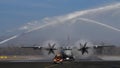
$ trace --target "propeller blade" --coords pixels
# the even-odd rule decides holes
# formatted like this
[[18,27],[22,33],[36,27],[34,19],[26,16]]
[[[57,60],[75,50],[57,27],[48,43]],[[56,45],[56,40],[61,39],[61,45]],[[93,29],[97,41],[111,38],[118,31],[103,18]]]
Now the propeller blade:
[[51,51],[49,49],[48,55],[52,54],[51,53]]
[[88,50],[86,50],[85,51],[88,55]]
[[89,53],[88,52],[89,47],[87,47],[87,42],[83,45],[80,43],[80,46],[82,46],[79,50],[78,48],[78,51],[81,51],[82,55],[85,53]]
[[87,41],[84,45],[85,48],[87,44]]
[[55,54],[53,49],[52,51],[51,49],[51,53],[54,54]]
[[84,51],[81,51],[82,55],[84,54]]
[[54,43],[52,46],[52,48],[54,48],[56,44]]
[[49,50],[48,55],[52,54],[56,54],[54,52],[54,50]]
[[49,48],[51,48],[51,44],[49,42],[48,44]]
[[79,47],[78,51],[82,51],[80,50],[84,47],[83,46],[80,42],[80,49]]
[[80,47],[84,47],[83,46],[80,42]]
[[86,47],[86,49],[89,49],[89,47]]
[[49,48],[47,48],[47,50],[48,52],[49,50],[48,55],[52,54],[56,54],[54,52],[55,49],[56,51],[55,46],[57,44],[50,45],[52,44],[48,43]]

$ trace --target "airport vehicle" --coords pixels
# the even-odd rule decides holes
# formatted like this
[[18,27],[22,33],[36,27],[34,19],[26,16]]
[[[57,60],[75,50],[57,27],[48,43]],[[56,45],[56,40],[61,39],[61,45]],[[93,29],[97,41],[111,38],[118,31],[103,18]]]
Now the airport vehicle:
[[63,61],[63,56],[60,54],[58,54],[53,58],[53,62],[56,63],[62,63]]

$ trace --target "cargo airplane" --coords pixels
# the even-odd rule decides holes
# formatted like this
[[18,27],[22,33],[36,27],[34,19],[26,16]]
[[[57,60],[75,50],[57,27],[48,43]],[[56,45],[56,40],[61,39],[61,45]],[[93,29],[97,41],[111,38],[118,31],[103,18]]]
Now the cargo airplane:
[[[24,46],[20,48],[32,48],[35,50],[39,50],[37,49],[41,50],[45,50],[48,51],[48,55],[52,54],[56,55],[55,56],[53,60],[55,63],[61,62],[60,63],[64,61],[74,61],[75,59],[75,58],[72,51],[73,48],[69,47],[62,47],[56,48],[55,46],[56,44],[55,43],[51,45],[52,44],[48,43],[48,47],[34,46],[26,46],[24,47]],[[88,55],[88,51],[89,47],[87,47],[87,41],[84,45],[80,43],[80,48],[77,49],[78,52],[79,50],[82,54],[83,56],[86,52]],[[60,49],[60,52],[57,54],[55,54],[55,50],[57,50]],[[58,60],[58,58],[59,58],[59,59]]]

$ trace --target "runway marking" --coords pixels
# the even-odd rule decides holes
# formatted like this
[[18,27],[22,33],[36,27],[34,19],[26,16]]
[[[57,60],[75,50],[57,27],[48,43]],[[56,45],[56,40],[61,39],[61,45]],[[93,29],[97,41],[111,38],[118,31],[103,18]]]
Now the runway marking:
[[55,65],[51,65],[44,68],[49,68],[59,65],[57,64],[53,64]]

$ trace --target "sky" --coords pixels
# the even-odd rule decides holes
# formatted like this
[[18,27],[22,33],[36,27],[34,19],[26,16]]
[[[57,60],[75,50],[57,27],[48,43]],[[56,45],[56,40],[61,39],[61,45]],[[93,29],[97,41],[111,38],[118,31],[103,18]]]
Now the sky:
[[13,31],[17,28],[18,28],[27,23],[35,20],[40,20],[46,17],[50,17],[62,15],[70,13],[76,11],[84,10],[97,7],[100,6],[102,6],[108,4],[119,2],[119,0],[0,0],[0,35],[4,35],[5,34],[11,30],[12,31],[13,29]]
[[0,44],[3,44],[7,42],[14,43],[24,43],[24,39],[25,41],[25,43],[29,43],[30,41],[34,41],[30,43],[36,43],[38,40],[38,42],[42,39],[47,39],[62,40],[69,34],[73,40],[77,40],[76,41],[82,38],[83,39],[99,41],[100,40],[119,44],[120,36],[120,18],[120,0],[0,0]]

